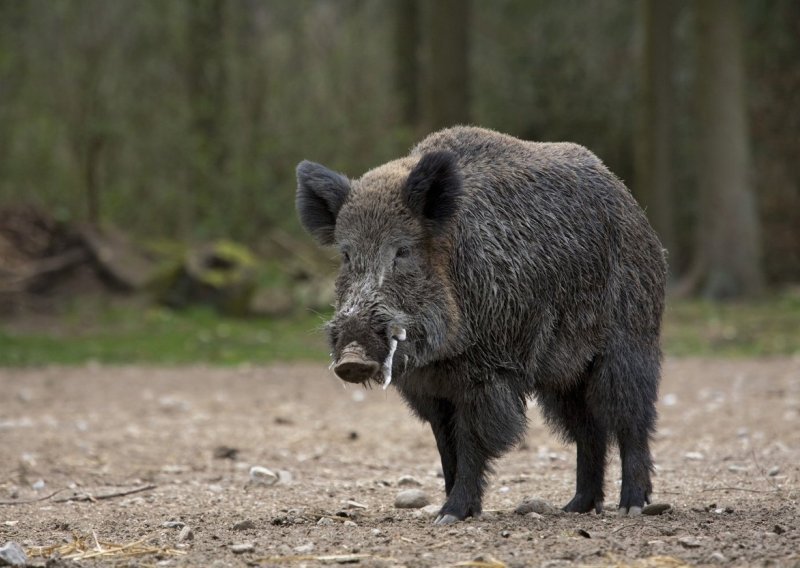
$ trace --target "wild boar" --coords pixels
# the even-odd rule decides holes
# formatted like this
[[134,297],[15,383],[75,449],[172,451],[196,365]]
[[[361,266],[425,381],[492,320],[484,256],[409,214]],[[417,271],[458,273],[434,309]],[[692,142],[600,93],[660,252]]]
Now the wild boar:
[[528,142],[478,127],[454,127],[429,135],[406,156],[376,168],[353,180],[309,161],[298,164],[296,204],[301,223],[321,245],[337,247],[342,257],[336,284],[335,314],[327,327],[337,375],[347,382],[393,384],[417,416],[431,425],[442,463],[447,498],[435,523],[446,524],[479,514],[491,462],[520,441],[525,432],[527,400],[534,397],[549,424],[577,446],[577,491],[563,510],[573,512],[602,511],[607,450],[612,441],[618,445],[623,468],[619,513],[637,515],[650,499],[652,460],[648,442],[654,431],[661,356],[659,337],[664,300],[666,265],[663,247],[628,189],[594,154],[577,144]]

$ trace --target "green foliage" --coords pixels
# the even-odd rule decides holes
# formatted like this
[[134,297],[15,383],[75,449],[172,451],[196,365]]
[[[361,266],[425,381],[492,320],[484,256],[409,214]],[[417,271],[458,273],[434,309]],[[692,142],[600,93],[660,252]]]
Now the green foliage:
[[84,364],[91,361],[108,364],[145,363],[158,364],[207,364],[232,365],[246,363],[259,364],[280,361],[309,360],[324,360],[327,353],[321,328],[322,318],[314,313],[291,319],[244,319],[222,318],[210,309],[196,309],[180,312],[157,308],[114,307],[97,312],[97,319],[87,325],[84,308],[80,307],[60,320],[55,331],[18,332],[0,328],[0,366],[25,366],[49,364]]
[[681,356],[753,356],[800,355],[800,294],[796,291],[751,302],[719,303],[701,300],[685,300],[668,302],[664,320],[663,337],[664,350],[668,355]]

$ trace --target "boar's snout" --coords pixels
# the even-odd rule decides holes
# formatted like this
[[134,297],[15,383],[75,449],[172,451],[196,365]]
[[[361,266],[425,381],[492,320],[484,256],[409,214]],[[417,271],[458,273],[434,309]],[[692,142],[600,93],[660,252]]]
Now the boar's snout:
[[363,348],[357,342],[353,342],[348,345],[344,349],[341,356],[333,368],[334,371],[338,377],[345,381],[353,383],[361,383],[366,381],[375,376],[379,369],[379,364],[368,358]]

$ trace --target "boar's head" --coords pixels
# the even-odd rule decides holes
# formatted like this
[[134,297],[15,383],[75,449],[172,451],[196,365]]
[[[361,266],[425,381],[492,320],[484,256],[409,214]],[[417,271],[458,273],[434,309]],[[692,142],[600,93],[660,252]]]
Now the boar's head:
[[[351,180],[318,164],[304,161],[297,168],[298,185],[296,203],[300,220],[307,231],[322,245],[336,247],[341,255],[341,264],[336,283],[335,314],[328,327],[336,374],[345,381],[360,383],[380,379],[381,367],[392,363],[397,372],[437,359],[453,341],[458,317],[447,272],[452,242],[452,225],[462,192],[462,178],[455,156],[448,152],[431,152],[422,156],[404,158],[374,169],[357,180]],[[408,339],[399,343],[396,356],[390,356],[390,345],[404,337]]]

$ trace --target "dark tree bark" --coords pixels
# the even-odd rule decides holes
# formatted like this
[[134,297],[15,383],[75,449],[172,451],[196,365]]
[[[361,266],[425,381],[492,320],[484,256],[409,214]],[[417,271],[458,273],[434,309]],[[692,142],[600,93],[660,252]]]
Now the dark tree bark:
[[640,10],[643,44],[640,68],[640,102],[638,118],[636,153],[635,188],[637,196],[668,253],[670,264],[673,270],[680,265],[675,226],[673,178],[673,153],[674,139],[673,132],[675,97],[673,75],[674,28],[679,6],[675,1],[651,0],[642,0]]
[[203,206],[221,192],[220,184],[226,163],[227,155],[224,137],[224,119],[227,79],[224,44],[225,4],[224,0],[197,0],[189,3],[187,44],[187,95],[191,114],[192,150],[185,205],[182,209],[182,231],[189,234],[195,217],[203,214]]
[[420,73],[419,56],[420,34],[419,24],[420,20],[420,0],[395,0],[395,87],[400,103],[402,120],[404,125],[413,128],[419,124],[419,77]]
[[437,0],[426,5],[426,21],[425,25],[427,52],[425,60],[425,93],[423,99],[425,128],[430,131],[457,124],[469,123],[470,119],[470,98],[469,45],[471,0]]
[[760,231],[756,205],[751,185],[751,153],[746,109],[745,70],[743,57],[739,2],[726,0],[697,0],[694,4],[697,11],[697,77],[698,153],[700,204],[697,248],[700,273],[699,288],[705,296],[718,299],[755,295],[761,291],[764,283],[761,261]]

